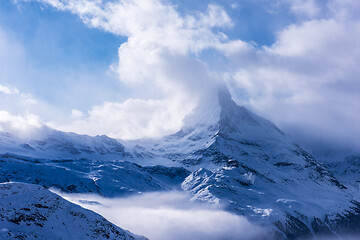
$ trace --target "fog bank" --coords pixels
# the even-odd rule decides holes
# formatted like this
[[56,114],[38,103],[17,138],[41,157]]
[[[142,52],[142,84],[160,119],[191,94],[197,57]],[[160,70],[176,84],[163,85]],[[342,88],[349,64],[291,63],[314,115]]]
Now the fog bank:
[[246,218],[225,211],[219,206],[192,203],[188,201],[188,196],[182,192],[161,192],[149,193],[123,198],[104,198],[97,195],[87,194],[67,194],[56,192],[66,199],[83,207],[99,213],[111,222],[134,233],[146,236],[150,239],[155,240],[206,239],[206,240],[233,239],[258,239],[265,231],[261,228],[251,223]]

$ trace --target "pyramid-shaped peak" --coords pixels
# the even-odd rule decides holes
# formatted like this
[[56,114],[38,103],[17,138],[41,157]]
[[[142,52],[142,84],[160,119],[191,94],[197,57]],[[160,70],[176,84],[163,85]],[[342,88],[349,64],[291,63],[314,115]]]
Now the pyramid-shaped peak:
[[226,104],[227,103],[234,103],[234,100],[233,102],[232,97],[227,87],[225,86],[221,86],[217,88],[217,96],[220,104],[222,103]]
[[205,93],[199,98],[198,106],[193,109],[185,118],[183,124],[183,128],[197,128],[200,126],[218,125],[217,124],[220,120],[220,114],[224,106],[229,105],[237,105],[233,101],[231,97],[230,93],[226,86],[219,86]]
[[[219,120],[223,119],[224,118],[231,118],[226,120],[229,120],[240,121],[241,119],[248,118],[257,118],[257,117],[243,106],[238,105],[232,98],[230,92],[227,87],[222,85],[223,86],[219,86],[216,90],[216,105],[220,110],[220,116]],[[206,107],[209,108],[209,106]]]
[[212,133],[230,137],[234,139],[247,139],[256,140],[269,138],[282,138],[283,134],[276,126],[269,121],[253,113],[244,107],[238,105],[234,102],[230,93],[227,87],[222,85],[214,89],[212,93],[207,94],[206,97],[202,98],[199,104],[189,115],[185,117],[183,126],[180,131],[182,134],[191,132],[193,134],[202,132],[202,134],[213,132]]
[[226,85],[219,85],[213,88],[212,89],[212,90],[205,93],[200,97],[198,105],[193,111],[192,114],[196,112],[203,111],[212,111],[219,110],[223,108],[234,107],[238,106],[237,105],[233,100],[229,90],[228,89]]
[[[201,97],[198,106],[192,110],[192,112],[185,117],[184,122],[183,128],[195,128],[206,125],[206,126],[213,125],[213,126],[221,124],[222,120],[237,122],[239,120],[249,117],[251,114],[246,108],[238,105],[234,102],[230,93],[228,89],[225,85],[220,85],[213,88],[212,91],[208,92]],[[236,118],[241,117],[241,119]]]

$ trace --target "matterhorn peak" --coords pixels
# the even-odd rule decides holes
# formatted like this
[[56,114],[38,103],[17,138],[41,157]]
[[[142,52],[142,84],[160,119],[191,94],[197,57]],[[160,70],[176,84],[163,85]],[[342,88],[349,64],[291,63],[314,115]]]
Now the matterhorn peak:
[[222,85],[223,86],[219,86],[216,90],[218,101],[219,105],[224,108],[231,106],[237,105],[236,104],[233,100],[231,95],[227,87]]
[[284,134],[273,124],[269,121],[253,113],[243,106],[240,106],[235,103],[227,87],[223,85],[215,87],[212,92],[207,94],[199,101],[199,105],[187,116],[185,117],[183,126],[180,132],[183,137],[185,133],[198,136],[206,133],[206,135],[219,135],[237,140],[242,139],[253,140],[251,141],[269,139],[267,138],[276,139],[283,138]]
[[219,85],[204,93],[201,95],[197,106],[184,118],[182,130],[191,128],[192,129],[200,128],[198,126],[212,126],[217,125],[220,121],[221,113],[230,109],[237,106],[235,102],[234,102],[228,89],[225,85]]

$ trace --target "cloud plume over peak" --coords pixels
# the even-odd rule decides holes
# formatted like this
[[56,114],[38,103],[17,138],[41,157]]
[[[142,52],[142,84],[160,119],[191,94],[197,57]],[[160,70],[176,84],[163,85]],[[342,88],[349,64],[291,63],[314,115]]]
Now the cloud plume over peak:
[[[52,120],[48,121],[51,126],[59,129],[94,135],[99,134],[107,134],[113,137],[124,138],[158,137],[179,130],[183,116],[195,106],[199,98],[219,82],[228,84],[239,103],[270,119],[293,134],[297,132],[310,132],[321,137],[360,146],[355,136],[360,134],[359,105],[359,90],[358,71],[360,46],[357,40],[360,35],[360,4],[355,0],[342,1],[338,0],[298,0],[294,1],[278,0],[271,3],[264,0],[254,2],[246,1],[239,5],[217,2],[189,11],[181,11],[180,7],[169,1],[153,0],[146,1],[136,0],[97,1],[83,0],[35,0],[44,6],[71,13],[80,18],[88,27],[99,29],[105,32],[126,37],[126,41],[119,42],[117,63],[112,64],[111,69],[119,76],[119,80],[137,91],[138,95],[126,101],[107,101],[82,110],[81,114],[74,115],[66,121]],[[241,31],[245,22],[239,21],[238,15],[246,14],[252,6],[264,8],[273,18],[286,14],[288,23],[273,31],[273,41],[263,46],[250,40],[243,41]],[[264,21],[261,17],[249,15],[249,21],[258,21],[267,26],[273,24]]]
[[[112,69],[118,73],[120,81],[132,86],[150,90],[159,93],[157,99],[130,99],[122,103],[110,102],[94,107],[86,114],[70,123],[60,124],[55,121],[49,123],[51,126],[65,130],[91,134],[107,134],[114,137],[125,138],[157,137],[174,132],[180,128],[182,119],[196,104],[198,98],[219,81],[219,74],[210,70],[207,64],[197,56],[206,49],[222,50],[228,48],[229,38],[219,30],[233,27],[233,22],[223,8],[216,4],[209,4],[206,11],[182,15],[177,11],[176,6],[157,0],[144,1],[134,0],[108,1],[93,1],[83,0],[79,1],[65,0],[40,0],[40,2],[63,11],[68,11],[80,17],[84,23],[91,27],[98,28],[116,35],[127,36],[127,41],[121,44],[118,49],[118,64],[113,64]],[[231,45],[237,45],[241,48],[246,48],[246,43],[238,40]],[[115,128],[119,123],[123,123],[120,128]],[[131,121],[125,121],[130,117]]]

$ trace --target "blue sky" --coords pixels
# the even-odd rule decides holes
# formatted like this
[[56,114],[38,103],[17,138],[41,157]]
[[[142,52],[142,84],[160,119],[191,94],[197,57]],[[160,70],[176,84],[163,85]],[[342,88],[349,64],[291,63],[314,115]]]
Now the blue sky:
[[62,130],[94,135],[105,134],[120,138],[156,137],[176,131],[180,127],[183,116],[191,110],[205,91],[203,86],[221,82],[227,85],[237,102],[266,117],[293,134],[297,132],[317,132],[316,137],[335,140],[340,139],[355,145],[360,144],[352,135],[354,131],[360,133],[359,116],[355,113],[360,111],[358,91],[360,86],[358,79],[359,47],[358,38],[360,34],[360,4],[354,0],[341,1],[337,0],[244,0],[240,1],[230,0],[219,1],[131,0],[96,1],[86,0],[45,0],[23,1],[4,0],[0,2],[0,91],[3,100],[0,104],[0,126],[2,131],[13,131],[19,124],[8,123],[20,120],[22,128],[46,125]]
[[[109,66],[118,60],[117,48],[127,40],[127,36],[120,36],[95,28],[90,28],[83,23],[79,17],[66,11],[60,11],[48,5],[37,2],[16,2],[10,0],[0,2],[0,26],[8,34],[21,46],[26,57],[26,74],[22,77],[15,77],[10,80],[2,79],[3,83],[14,85],[22,91],[30,93],[44,101],[60,106],[65,109],[70,107],[85,110],[95,104],[108,100],[123,100],[129,97],[127,85],[121,85],[114,76],[107,74]],[[238,2],[231,0],[219,2],[228,12],[229,16],[233,19],[235,26],[227,29],[222,29],[230,38],[253,42],[259,46],[273,44],[276,32],[288,24],[296,20],[294,16],[283,6],[276,8],[274,13],[269,13],[270,4],[262,5],[255,1],[250,0]],[[198,11],[205,11],[209,3],[214,3],[214,1],[199,0],[201,1],[170,1],[182,15]],[[202,58],[217,58],[209,52],[203,51]],[[73,90],[80,94],[81,98],[63,97],[67,95],[74,95]],[[81,90],[84,85],[93,89]]]
[[[67,12],[62,12],[42,4],[31,2],[15,4],[11,1],[0,1],[0,27],[22,48],[25,59],[24,66],[20,69],[25,72],[20,77],[16,76],[10,79],[0,79],[6,84],[15,86],[20,90],[31,94],[42,100],[65,109],[77,107],[84,110],[93,104],[112,99],[125,99],[121,95],[127,95],[121,90],[124,88],[114,76],[110,76],[106,73],[110,65],[117,60],[117,49],[120,43],[126,41],[126,37],[117,36],[98,29],[88,28],[78,17]],[[86,91],[81,90],[86,86]]]

